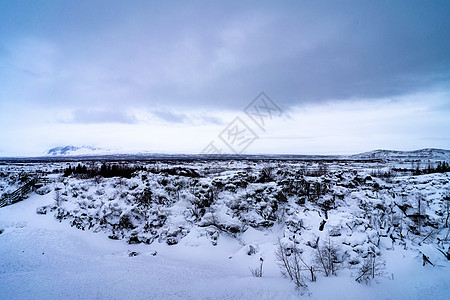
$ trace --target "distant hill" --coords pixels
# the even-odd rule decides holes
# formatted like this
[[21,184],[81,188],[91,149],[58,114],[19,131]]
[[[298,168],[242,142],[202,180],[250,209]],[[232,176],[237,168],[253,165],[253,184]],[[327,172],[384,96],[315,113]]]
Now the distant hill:
[[82,146],[78,147],[69,145],[71,146],[56,147],[49,149],[46,153],[46,155],[55,156],[71,156],[88,155],[92,155],[105,154],[109,153],[109,150],[107,150],[90,146]]
[[180,159],[207,158],[214,157],[218,159],[387,159],[428,160],[441,160],[450,161],[450,150],[429,148],[411,151],[381,150],[383,149],[351,155],[335,155],[331,156],[311,155],[284,155],[244,154],[240,155],[226,154],[211,156],[200,154],[175,154],[153,153],[129,153],[94,147],[92,146],[78,146],[68,145],[70,146],[57,147],[49,149],[45,154],[46,157],[73,157],[82,156],[86,157],[107,156],[130,158],[137,158],[141,157],[152,158],[165,158]]
[[450,150],[439,149],[433,148],[426,148],[424,149],[409,151],[383,150],[376,150],[368,152],[353,155],[349,156],[353,158],[376,159],[422,159],[445,160],[450,160]]

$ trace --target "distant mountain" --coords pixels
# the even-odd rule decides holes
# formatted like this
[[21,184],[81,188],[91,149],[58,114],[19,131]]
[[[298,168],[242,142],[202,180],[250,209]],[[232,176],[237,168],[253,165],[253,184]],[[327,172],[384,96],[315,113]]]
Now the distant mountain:
[[450,160],[450,150],[439,149],[433,148],[427,148],[423,149],[410,151],[383,150],[376,150],[359,154],[351,155],[352,158],[381,159],[422,159],[445,160]]
[[328,156],[306,155],[268,155],[258,154],[238,155],[228,154],[214,155],[210,156],[201,154],[168,154],[160,153],[128,152],[115,151],[108,149],[99,148],[91,146],[71,146],[56,147],[49,150],[44,154],[47,156],[57,157],[64,156],[62,157],[90,156],[94,157],[101,156],[108,156],[121,157],[129,159],[143,158],[164,159],[203,159],[207,158],[224,159],[320,159],[390,159],[399,160],[403,159],[412,160],[437,160],[450,161],[450,150],[430,148],[410,151],[383,150],[381,149],[347,156],[341,155]]
[[110,150],[103,149],[90,146],[82,146],[78,147],[69,145],[71,146],[56,147],[52,148],[47,151],[46,155],[55,156],[69,156],[90,155],[106,154],[110,153]]

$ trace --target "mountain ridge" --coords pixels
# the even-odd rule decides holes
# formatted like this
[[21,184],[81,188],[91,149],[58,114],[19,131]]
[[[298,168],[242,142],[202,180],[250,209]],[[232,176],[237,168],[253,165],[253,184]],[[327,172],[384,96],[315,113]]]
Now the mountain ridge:
[[111,151],[106,149],[94,147],[89,145],[79,146],[68,145],[66,146],[60,146],[49,149],[45,154],[47,155],[54,156],[63,156],[82,155],[86,155],[99,154],[99,152],[106,152]]
[[[366,152],[348,155],[313,155],[291,154],[243,154],[243,156],[254,155],[258,156],[262,155],[271,157],[278,156],[282,157],[297,156],[332,156],[353,158],[382,159],[410,157],[440,159],[450,159],[450,150],[435,148],[425,148],[410,151],[379,149]],[[52,148],[45,152],[45,155],[50,156],[79,156],[102,155],[113,155],[128,154],[138,156],[143,156],[151,154],[158,154],[162,155],[165,153],[158,153],[125,151],[106,149],[88,145],[80,146],[66,145],[68,146],[60,146]],[[196,156],[200,154],[192,154],[191,155]],[[189,154],[182,154],[188,156]]]
[[367,152],[360,153],[349,156],[355,158],[380,159],[406,158],[412,158],[412,157],[416,158],[443,159],[450,159],[450,150],[435,148],[425,148],[421,149],[409,151],[379,149]]

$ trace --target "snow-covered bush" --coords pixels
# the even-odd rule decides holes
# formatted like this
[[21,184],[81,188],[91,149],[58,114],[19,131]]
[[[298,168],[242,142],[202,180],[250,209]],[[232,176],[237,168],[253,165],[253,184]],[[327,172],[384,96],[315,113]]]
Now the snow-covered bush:
[[[132,243],[150,243],[157,241],[172,244],[178,243],[191,231],[208,238],[216,246],[223,235],[239,238],[250,226],[259,230],[271,229],[275,225],[282,227],[283,236],[301,249],[309,249],[306,256],[311,263],[301,265],[310,280],[319,272],[327,276],[335,274],[340,267],[347,265],[358,266],[368,254],[391,249],[396,243],[406,247],[408,243],[441,243],[441,249],[447,249],[445,233],[442,229],[448,216],[444,193],[450,184],[445,174],[423,175],[412,177],[392,177],[392,183],[387,183],[383,178],[373,177],[368,170],[353,170],[351,166],[313,173],[314,168],[319,168],[318,163],[279,163],[268,168],[264,164],[252,162],[231,163],[227,162],[188,163],[184,164],[152,162],[152,167],[139,168],[138,164],[132,167],[138,169],[129,177],[104,177],[82,178],[78,176],[63,177],[54,188],[60,193],[58,204],[44,207],[39,212],[53,213],[58,220],[67,222],[78,229],[103,232],[110,237]],[[418,217],[418,203],[415,195],[422,192],[420,217]],[[414,230],[417,226],[420,218],[421,231]],[[330,238],[324,236],[322,232],[329,232]],[[102,164],[93,164],[91,169]],[[314,259],[318,256],[319,263]]]
[[36,193],[40,195],[44,195],[50,193],[51,191],[50,187],[48,186],[43,186],[41,187],[37,189],[36,188]]

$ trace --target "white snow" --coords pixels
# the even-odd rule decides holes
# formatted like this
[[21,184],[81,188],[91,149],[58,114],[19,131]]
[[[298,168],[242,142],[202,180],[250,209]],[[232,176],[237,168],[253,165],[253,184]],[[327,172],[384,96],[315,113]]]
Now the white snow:
[[[59,223],[51,215],[39,215],[35,213],[36,208],[52,201],[52,195],[34,195],[22,202],[0,209],[0,228],[4,230],[0,237],[0,294],[2,299],[209,299],[298,299],[302,293],[295,290],[292,284],[280,275],[278,267],[273,263],[273,254],[276,232],[264,232],[250,228],[241,236],[244,244],[254,243],[259,250],[255,256],[248,256],[243,245],[232,238],[221,236],[219,244],[215,247],[205,238],[197,238],[193,232],[175,246],[156,243],[149,245],[129,245],[121,241],[110,240],[104,234],[78,230],[63,222]],[[368,286],[356,283],[347,273],[336,277],[319,277],[317,283],[310,283],[305,296],[311,299],[447,299],[450,291],[450,265],[439,260],[439,266],[422,266],[420,257],[398,246],[395,250],[385,252],[390,278]],[[248,267],[257,266],[260,255],[265,261],[263,278],[251,277]],[[137,257],[129,257],[128,251],[141,252]]]
[[[297,299],[303,297],[310,299],[448,299],[450,294],[450,264],[432,243],[419,243],[419,237],[407,232],[407,224],[402,223],[404,235],[410,234],[402,243],[398,237],[393,244],[386,223],[395,224],[402,213],[396,205],[415,205],[415,193],[419,190],[424,198],[423,211],[432,220],[442,220],[442,195],[449,186],[449,174],[394,177],[390,183],[375,178],[355,187],[354,183],[365,179],[366,173],[337,171],[326,177],[307,179],[313,182],[331,182],[329,188],[335,197],[322,197],[316,201],[334,201],[336,207],[328,211],[328,217],[313,203],[298,204],[299,197],[293,195],[277,208],[281,216],[269,226],[251,226],[266,220],[271,213],[270,204],[279,187],[273,182],[250,184],[244,188],[236,187],[240,180],[228,181],[240,172],[224,171],[214,178],[206,177],[200,179],[198,189],[192,189],[182,177],[171,177],[164,189],[161,184],[166,175],[146,173],[147,179],[142,181],[141,174],[130,179],[107,178],[99,180],[70,178],[54,184],[60,189],[62,200],[61,207],[50,210],[55,204],[55,191],[42,195],[34,194],[20,202],[0,209],[0,299]],[[308,288],[296,290],[294,284],[282,276],[274,255],[278,239],[298,245],[306,259],[312,259],[315,250],[310,245],[319,237],[322,242],[329,232],[332,242],[341,246],[341,254],[348,261],[358,261],[370,250],[380,253],[386,262],[385,275],[366,285],[355,281],[357,266],[340,269],[337,276],[326,277],[318,273],[316,282],[307,281]],[[143,236],[152,234],[145,232],[142,217],[133,199],[149,187],[156,199],[162,203],[149,208],[148,222],[158,223],[161,216],[166,218],[163,225],[153,225],[158,231],[158,238],[149,244],[128,244],[126,239],[113,240],[108,237],[125,215],[136,229],[125,230],[123,234],[128,238],[136,231]],[[221,179],[228,186],[216,196],[210,209],[196,221],[191,212],[194,201],[205,193],[212,181]],[[264,259],[263,278],[252,277],[249,269],[259,266],[260,258]],[[90,217],[94,218],[92,227],[80,226],[81,230],[72,222],[81,216],[85,222]],[[215,225],[242,230],[235,234],[220,231]],[[60,222],[53,216],[59,211],[71,214]],[[46,215],[37,214],[36,210],[44,206],[50,209]],[[427,256],[434,265],[422,265],[422,254]],[[245,169],[246,163],[235,163],[232,168]],[[104,219],[109,223],[102,227],[94,221]],[[168,237],[176,238],[176,245],[168,245]],[[326,219],[325,230],[319,231],[319,225]],[[176,194],[178,185],[187,187]],[[383,188],[372,188],[375,181]],[[223,164],[217,163],[217,169],[225,168]],[[243,207],[245,213],[235,214]],[[174,191],[172,196],[166,191]]]

